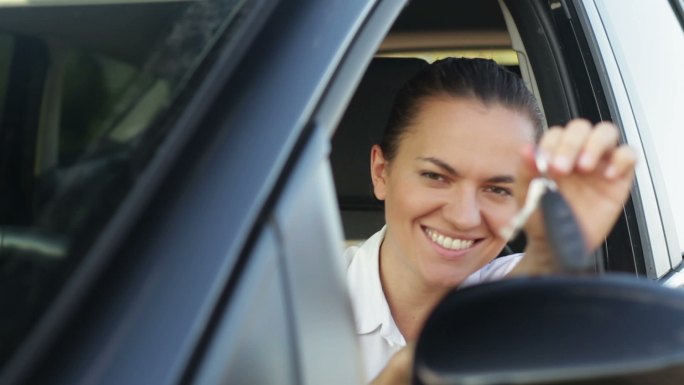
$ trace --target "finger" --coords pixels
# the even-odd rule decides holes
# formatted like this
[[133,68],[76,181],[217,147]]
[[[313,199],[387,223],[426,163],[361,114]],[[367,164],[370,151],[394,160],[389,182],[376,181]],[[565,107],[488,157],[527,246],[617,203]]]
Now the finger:
[[616,149],[612,154],[609,165],[604,172],[604,177],[611,180],[622,178],[633,173],[637,160],[637,156],[635,150],[628,146],[624,145]]
[[536,152],[537,150],[533,144],[529,144],[524,147],[521,152],[523,160],[521,170],[519,170],[519,174],[521,178],[527,180],[532,178],[538,176],[538,172],[536,162]]
[[601,122],[592,130],[582,150],[577,163],[579,170],[586,172],[593,171],[596,167],[600,160],[615,149],[618,143],[619,137],[619,133],[617,127],[613,124],[609,122]]
[[521,152],[523,160],[517,172],[517,176],[515,180],[514,189],[514,195],[519,206],[522,206],[526,196],[528,187],[531,180],[539,175],[536,167],[535,156],[535,152],[536,150],[534,145],[524,146]]
[[[558,146],[565,131],[562,127],[557,126],[553,126],[548,129],[541,138],[537,146],[537,150],[546,160],[550,162],[551,158],[551,154],[553,154]],[[536,154],[532,154],[532,162],[534,166],[535,171],[539,171],[537,169]]]
[[544,134],[539,142],[538,149],[547,155],[553,154],[560,141],[563,134],[563,128],[557,126],[553,126],[548,129]]
[[589,121],[582,119],[573,119],[566,127],[554,150],[551,154],[551,166],[554,171],[562,175],[568,174],[573,169],[579,155],[585,143],[589,137],[592,129],[592,125]]
[[406,385],[411,384],[413,360],[415,346],[410,343],[392,356],[385,367],[373,381],[368,385],[389,385],[406,384]]

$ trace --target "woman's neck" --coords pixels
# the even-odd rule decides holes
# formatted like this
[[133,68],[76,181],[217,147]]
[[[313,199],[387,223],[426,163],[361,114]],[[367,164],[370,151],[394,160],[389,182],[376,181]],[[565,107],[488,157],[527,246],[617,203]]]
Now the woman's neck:
[[407,268],[394,254],[388,242],[383,242],[380,248],[379,266],[380,278],[384,294],[389,306],[393,319],[406,341],[415,341],[419,334],[426,319],[437,304],[449,290],[449,288],[439,287],[429,287],[418,273]]

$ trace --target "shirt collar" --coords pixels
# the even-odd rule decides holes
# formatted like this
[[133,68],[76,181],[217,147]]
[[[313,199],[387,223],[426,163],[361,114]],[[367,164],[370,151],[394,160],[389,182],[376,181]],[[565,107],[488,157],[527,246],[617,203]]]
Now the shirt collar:
[[398,344],[405,344],[404,340],[393,319],[381,285],[379,267],[379,252],[386,230],[386,225],[366,241],[356,250],[347,271],[347,277],[356,323],[357,334],[369,334],[379,329],[382,336]]
[[[386,225],[382,229],[369,238],[359,247],[349,249],[344,253],[347,257],[351,255],[347,269],[347,281],[354,313],[357,334],[365,335],[377,332],[392,345],[403,346],[405,341],[392,317],[380,280],[379,263],[379,252],[386,233]],[[499,279],[506,275],[520,260],[524,254],[517,254],[495,259],[486,266],[470,275],[458,288],[462,288],[487,281]]]

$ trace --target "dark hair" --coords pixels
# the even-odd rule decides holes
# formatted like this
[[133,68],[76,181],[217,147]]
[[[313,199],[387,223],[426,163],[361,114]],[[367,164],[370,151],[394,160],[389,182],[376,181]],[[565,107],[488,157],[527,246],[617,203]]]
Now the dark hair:
[[444,96],[476,98],[487,105],[495,103],[527,114],[533,123],[536,139],[541,135],[543,124],[543,117],[535,98],[518,75],[500,66],[492,60],[476,58],[446,58],[435,62],[423,68],[398,91],[380,145],[386,159],[394,159],[400,139],[419,110],[420,103],[427,98]]

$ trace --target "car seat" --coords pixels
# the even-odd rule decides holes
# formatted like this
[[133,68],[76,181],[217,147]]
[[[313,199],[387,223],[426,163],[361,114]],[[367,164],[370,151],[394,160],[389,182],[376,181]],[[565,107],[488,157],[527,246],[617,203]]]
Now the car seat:
[[424,60],[415,58],[373,58],[339,125],[332,142],[331,162],[345,235],[348,242],[354,243],[369,237],[384,225],[383,203],[374,198],[370,174],[370,150],[372,145],[380,142],[396,94],[403,84],[428,63]]

